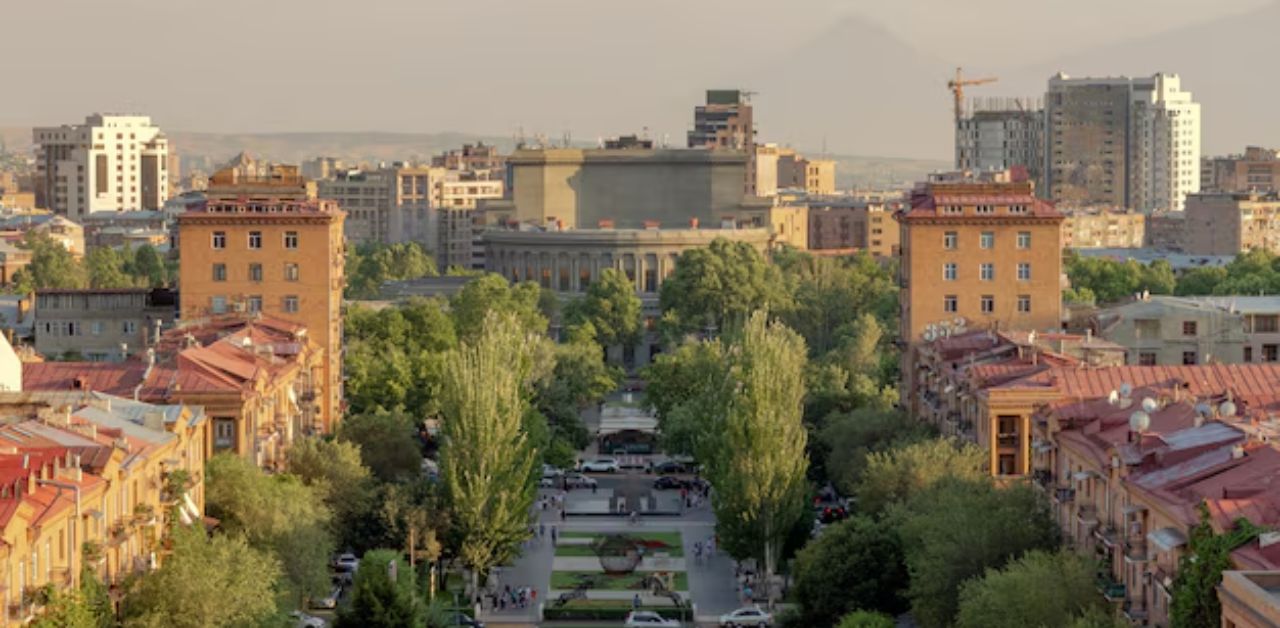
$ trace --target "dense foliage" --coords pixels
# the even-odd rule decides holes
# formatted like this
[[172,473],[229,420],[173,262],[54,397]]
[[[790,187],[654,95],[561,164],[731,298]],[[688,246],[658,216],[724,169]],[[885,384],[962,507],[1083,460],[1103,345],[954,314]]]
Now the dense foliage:
[[792,568],[794,580],[793,594],[801,606],[802,624],[810,626],[833,625],[841,617],[857,609],[874,609],[896,615],[908,609],[902,594],[908,583],[903,552],[897,532],[869,516],[857,516],[826,528],[821,536],[804,547],[797,555]]
[[434,260],[422,246],[414,241],[393,244],[367,243],[348,248],[345,269],[347,283],[344,296],[349,299],[372,299],[377,297],[383,284],[388,281],[414,279],[426,276],[434,276],[438,273]]
[[1192,531],[1188,541],[1188,549],[1180,559],[1171,594],[1170,615],[1173,628],[1211,628],[1219,625],[1221,613],[1221,604],[1216,587],[1221,583],[1223,571],[1230,569],[1232,564],[1230,554],[1237,548],[1253,540],[1262,530],[1246,519],[1238,519],[1232,529],[1218,534],[1211,526],[1208,508],[1203,503],[1198,506],[1201,521]]
[[982,578],[970,580],[961,585],[959,612],[956,623],[957,628],[1021,628],[1027,626],[1064,626],[1092,611],[1101,611],[1110,607],[1098,594],[1094,582],[1096,565],[1094,561],[1070,550],[1051,553],[1037,550],[1030,552],[1001,569],[989,569]]
[[1241,254],[1224,267],[1204,267],[1191,269],[1176,277],[1166,261],[1158,261],[1145,265],[1132,260],[1118,261],[1108,259],[1083,257],[1073,252],[1068,252],[1065,258],[1065,269],[1072,287],[1064,293],[1064,298],[1069,302],[1106,304],[1121,301],[1145,290],[1153,294],[1174,294],[1182,296],[1227,295],[1263,295],[1280,294],[1280,258],[1266,250],[1252,250]]

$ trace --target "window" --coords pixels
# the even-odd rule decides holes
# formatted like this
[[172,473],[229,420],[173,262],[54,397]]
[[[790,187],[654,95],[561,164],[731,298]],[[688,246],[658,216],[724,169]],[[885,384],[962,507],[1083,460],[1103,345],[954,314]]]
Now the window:
[[104,326],[102,321],[92,321],[90,326],[92,335],[101,335]]
[[989,314],[994,312],[994,297],[991,295],[983,295],[980,300],[981,310],[984,313]]
[[1017,263],[1017,279],[1020,281],[1029,281],[1031,278],[1031,268],[1030,263]]
[[235,423],[234,419],[220,418],[214,419],[214,449],[218,450],[231,449],[235,447],[236,436],[235,431]]
[[1280,330],[1280,316],[1274,315],[1255,315],[1253,318],[1253,327],[1252,331],[1256,333],[1274,333]]
[[957,278],[957,263],[944,263],[944,281],[955,281]]
[[258,294],[253,296],[249,296],[247,300],[247,307],[249,312],[254,313],[262,311],[262,297]]
[[295,263],[286,263],[284,266],[284,279],[287,281],[295,282],[299,280],[299,265]]
[[1142,366],[1155,366],[1157,363],[1157,354],[1153,352],[1140,352],[1138,355],[1138,364]]
[[248,248],[253,249],[262,249],[262,232],[258,231],[251,231],[248,235]]
[[225,249],[226,245],[226,233],[222,231],[216,231],[212,233],[212,249]]
[[1023,214],[1027,213],[1027,206],[1023,205],[1010,205],[1009,208],[1009,213],[1014,214]]
[[1197,364],[1197,353],[1194,351],[1184,351],[1182,355],[1182,363],[1185,365],[1193,365]]
[[953,313],[957,312],[958,306],[957,295],[946,295],[944,298],[944,312]]
[[137,333],[138,326],[137,321],[131,320],[126,320],[122,322],[122,332],[125,334],[132,334]]
[[1017,235],[1017,249],[1029,249],[1031,242],[1031,232],[1019,232]]
[[953,214],[951,215],[960,214],[963,212],[963,207],[958,205],[947,205],[942,208],[944,214]]
[[980,235],[980,248],[985,249],[990,249],[994,248],[994,232],[982,232]]
[[994,281],[994,264],[990,263],[982,263],[980,266],[980,279],[983,281]]
[[975,213],[981,215],[990,214],[994,214],[994,206],[988,205],[978,205],[975,209]]
[[210,309],[215,314],[225,313],[227,310],[227,306],[226,297],[222,296],[213,296],[211,299]]
[[1183,321],[1182,326],[1182,334],[1185,336],[1197,336],[1197,321]]
[[298,232],[294,231],[286,231],[284,235],[284,248],[289,249],[298,249]]
[[1253,361],[1253,346],[1245,346],[1243,349],[1243,361],[1248,363]]
[[948,250],[956,250],[958,243],[958,232],[950,231],[944,233],[944,248]]
[[1262,362],[1276,362],[1280,356],[1280,345],[1272,344],[1264,344],[1262,347]]
[[1019,313],[1031,313],[1031,299],[1030,295],[1019,295],[1017,301],[1017,309]]
[[258,263],[251,263],[249,266],[249,280],[256,282],[261,282],[263,278],[262,264]]
[[1135,319],[1134,322],[1136,339],[1158,339],[1160,336],[1160,319]]
[[299,306],[298,296],[294,295],[290,295],[283,298],[283,311],[290,313],[294,313],[298,312]]
[[216,282],[221,282],[226,281],[227,277],[226,270],[226,265],[222,263],[215,263],[212,267],[212,280]]

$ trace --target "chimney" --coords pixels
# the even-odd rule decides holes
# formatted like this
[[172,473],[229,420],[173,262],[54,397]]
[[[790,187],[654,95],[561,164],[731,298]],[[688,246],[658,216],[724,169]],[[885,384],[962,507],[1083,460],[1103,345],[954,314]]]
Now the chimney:
[[699,219],[695,217],[691,218],[689,223],[691,229],[699,229]]

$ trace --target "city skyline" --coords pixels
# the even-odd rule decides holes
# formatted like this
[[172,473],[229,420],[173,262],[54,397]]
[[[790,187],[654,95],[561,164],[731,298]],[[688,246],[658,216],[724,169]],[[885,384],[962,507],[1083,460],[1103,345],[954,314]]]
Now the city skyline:
[[[87,5],[69,22],[53,7],[24,6],[8,9],[15,20],[67,22],[58,47],[39,62],[12,67],[13,84],[41,84],[42,89],[10,94],[0,126],[59,124],[93,111],[141,111],[172,130],[220,132],[459,132],[508,137],[520,132],[560,138],[567,130],[578,142],[648,129],[652,137],[678,144],[689,126],[686,108],[711,86],[754,89],[761,140],[841,154],[945,159],[951,153],[946,80],[956,65],[1001,81],[971,91],[972,96],[1039,96],[1056,70],[1075,76],[1146,75],[1160,71],[1177,73],[1205,106],[1205,153],[1238,152],[1277,133],[1280,120],[1264,114],[1276,88],[1228,62],[1264,44],[1248,30],[1263,28],[1280,4],[1250,0],[1214,4],[1137,2],[1108,8],[1108,20],[1094,20],[1104,4],[1093,2],[1014,13],[1006,0],[990,0],[961,7],[901,7],[890,3],[852,7],[843,2],[816,1],[797,12],[733,11],[722,1],[694,6],[597,7],[573,0],[529,7],[455,7],[433,3],[388,2],[359,12],[335,3],[307,3],[310,18],[300,23],[301,5],[290,1],[259,7],[234,2],[193,22],[190,12],[145,0],[132,0],[133,13]],[[17,58],[40,46],[36,28],[0,41],[0,54]],[[144,60],[164,79],[153,83],[109,69],[121,58]],[[103,56],[83,23],[117,33],[116,54]],[[1001,31],[999,38],[967,38],[957,47],[952,34],[980,28]],[[233,33],[224,43],[190,45],[192,33]],[[77,82],[41,81],[48,73],[74,68],[83,78]],[[727,28],[700,28],[709,21]]]

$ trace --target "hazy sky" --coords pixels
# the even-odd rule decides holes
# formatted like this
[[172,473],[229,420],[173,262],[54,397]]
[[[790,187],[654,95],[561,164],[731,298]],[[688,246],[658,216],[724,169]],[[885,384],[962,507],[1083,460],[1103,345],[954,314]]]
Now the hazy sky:
[[[670,0],[222,0],[1,0],[0,126],[75,122],[91,111],[139,111],[151,114],[162,127],[192,131],[462,131],[511,136],[518,128],[559,137],[567,129],[579,140],[649,128],[658,137],[681,138],[705,87],[744,85],[760,90],[757,122],[764,139],[812,147],[822,137],[834,151],[948,158],[946,128],[945,68],[963,64],[976,73],[1028,67],[1258,9],[1270,0]],[[893,75],[860,98],[890,98],[896,83],[927,82],[938,102],[939,119],[923,125],[892,110],[857,123],[804,116],[787,106],[788,120],[769,120],[770,87],[805,90],[814,100],[858,66],[894,63],[860,51],[857,58],[804,58],[806,47],[829,44],[856,46],[860,42],[823,42],[827,38],[862,37],[863,28],[886,32],[920,58],[929,76]],[[861,137],[858,124],[892,128],[904,141]],[[1196,79],[1184,74],[1184,84],[1195,91]]]

